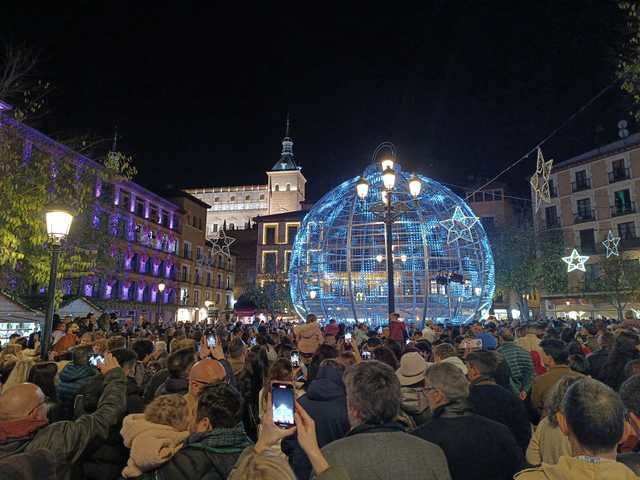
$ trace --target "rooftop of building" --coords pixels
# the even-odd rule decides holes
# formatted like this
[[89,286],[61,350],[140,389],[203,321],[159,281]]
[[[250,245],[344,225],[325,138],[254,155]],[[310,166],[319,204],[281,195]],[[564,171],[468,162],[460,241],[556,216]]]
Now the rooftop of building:
[[297,211],[285,212],[283,213],[259,216],[255,218],[256,223],[269,222],[276,222],[297,221],[301,221],[308,212],[308,210],[295,210]]
[[217,193],[232,192],[257,191],[268,191],[268,184],[263,185],[253,185],[231,186],[222,186],[204,187],[190,188],[184,190],[187,192],[193,194]]
[[168,189],[159,192],[160,195],[169,199],[176,198],[185,198],[205,208],[208,209],[212,206],[207,203],[192,195],[188,191],[177,189]]
[[598,159],[625,152],[640,147],[640,133],[636,133],[627,137],[591,150],[563,161],[559,162],[552,167],[554,171],[566,169],[578,165],[591,162]]

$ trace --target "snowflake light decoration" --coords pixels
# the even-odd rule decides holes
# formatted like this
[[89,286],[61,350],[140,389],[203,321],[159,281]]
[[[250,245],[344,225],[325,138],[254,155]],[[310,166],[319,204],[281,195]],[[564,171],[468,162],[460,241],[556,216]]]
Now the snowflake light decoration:
[[571,255],[567,257],[563,257],[562,260],[568,265],[567,269],[568,273],[577,270],[584,272],[586,271],[585,263],[589,260],[590,256],[584,256],[580,255],[576,249],[573,249]]
[[465,216],[460,207],[456,205],[453,216],[449,219],[439,222],[447,231],[447,243],[450,244],[461,238],[469,242],[473,242],[472,231],[472,227],[478,222],[478,218],[474,216]]
[[533,176],[531,177],[530,182],[535,195],[535,211],[538,211],[542,202],[550,203],[550,194],[549,179],[552,167],[553,160],[545,161],[541,150],[538,146],[537,153],[537,163],[536,170]]
[[618,248],[620,240],[620,237],[615,237],[612,231],[610,229],[606,240],[602,242],[602,243],[606,249],[606,259],[613,255],[614,256],[619,256],[619,250]]

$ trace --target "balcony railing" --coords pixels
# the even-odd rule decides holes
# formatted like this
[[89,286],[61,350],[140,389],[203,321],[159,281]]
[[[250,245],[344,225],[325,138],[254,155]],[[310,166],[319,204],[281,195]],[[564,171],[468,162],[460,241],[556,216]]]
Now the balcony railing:
[[611,216],[614,217],[631,214],[636,213],[637,211],[635,202],[631,202],[629,203],[622,203],[614,205],[610,207],[611,211]]
[[589,178],[585,178],[585,179],[571,183],[573,193],[581,191],[590,189],[591,187],[591,179]]
[[631,231],[621,236],[619,247],[622,250],[639,247],[640,245],[640,238],[636,235],[635,231]]
[[609,183],[614,183],[620,181],[625,180],[630,178],[630,168],[615,168],[610,172],[608,172]]
[[574,223],[576,224],[583,223],[596,220],[595,219],[595,211],[596,210],[592,209],[591,210],[587,210],[581,211],[575,214]]

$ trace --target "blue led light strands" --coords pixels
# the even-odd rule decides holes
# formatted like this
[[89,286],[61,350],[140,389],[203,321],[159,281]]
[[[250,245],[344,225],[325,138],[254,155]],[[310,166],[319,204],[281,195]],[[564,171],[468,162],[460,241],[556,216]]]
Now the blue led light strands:
[[[363,175],[370,187],[365,199],[357,198],[356,187],[360,177],[347,180],[326,194],[304,218],[292,249],[289,276],[291,295],[297,313],[303,318],[309,313],[315,313],[323,323],[333,317],[340,322],[364,322],[374,327],[388,322],[387,261],[393,261],[395,308],[406,321],[430,320],[458,324],[480,317],[481,311],[490,308],[495,288],[493,259],[485,231],[466,203],[449,189],[429,178],[417,175],[423,187],[416,199],[411,196],[408,183],[412,177],[396,163],[393,167],[396,174],[393,203],[401,206],[392,223],[392,258],[388,259],[386,253],[385,224],[375,212],[384,188],[379,164],[368,167]],[[459,221],[452,226],[460,231],[459,241],[448,242],[449,230],[441,223],[453,219],[454,214]],[[452,274],[458,275],[459,284],[448,281]]]

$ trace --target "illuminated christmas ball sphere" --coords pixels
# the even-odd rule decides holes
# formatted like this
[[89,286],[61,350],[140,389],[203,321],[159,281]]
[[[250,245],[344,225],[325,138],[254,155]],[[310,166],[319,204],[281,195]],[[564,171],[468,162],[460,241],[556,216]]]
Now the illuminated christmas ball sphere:
[[[395,309],[407,322],[428,320],[461,324],[486,315],[491,305],[495,287],[493,258],[484,228],[463,199],[436,181],[419,175],[421,190],[415,199],[410,192],[409,182],[416,179],[395,164],[395,184],[391,198],[393,220],[391,224],[395,296]],[[363,200],[356,194],[357,177],[346,181],[326,194],[305,217],[296,238],[289,266],[289,276],[291,297],[298,315],[303,318],[313,312],[323,323],[334,317],[339,322],[364,322],[372,326],[385,325],[388,320],[388,288],[385,226],[386,196],[380,165],[372,165],[362,174],[369,184],[368,193]]]

